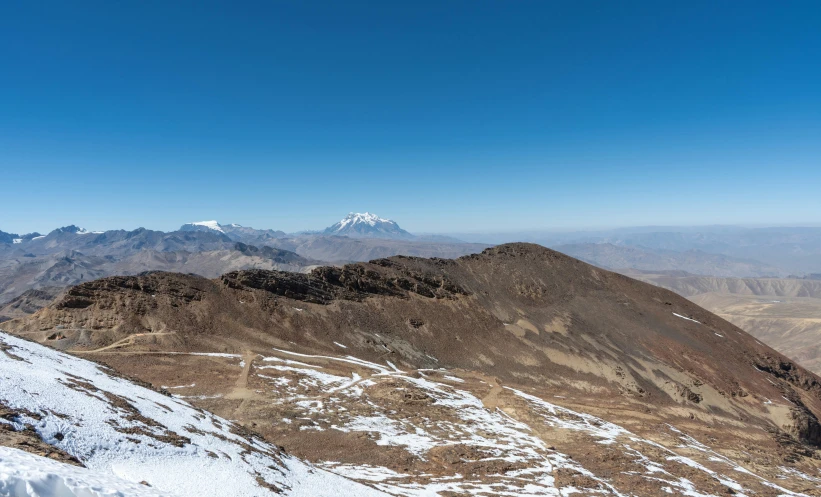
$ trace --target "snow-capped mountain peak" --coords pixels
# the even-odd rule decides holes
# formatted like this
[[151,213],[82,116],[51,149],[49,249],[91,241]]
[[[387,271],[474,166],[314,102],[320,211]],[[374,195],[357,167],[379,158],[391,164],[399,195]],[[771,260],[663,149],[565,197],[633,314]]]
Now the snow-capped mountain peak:
[[382,218],[375,214],[367,212],[363,213],[355,213],[351,212],[344,218],[332,226],[324,230],[324,234],[341,235],[355,237],[390,238],[411,238],[414,236],[400,228],[396,222],[390,219]]
[[180,231],[204,231],[211,230],[219,232],[224,233],[222,226],[215,220],[208,221],[201,221],[188,223],[183,225],[180,229]]
[[393,221],[388,219],[381,218],[375,214],[372,214],[368,212],[362,213],[356,213],[350,212],[344,219],[340,221],[342,228],[350,224],[365,223],[371,226],[375,226],[378,223],[384,223],[397,224]]

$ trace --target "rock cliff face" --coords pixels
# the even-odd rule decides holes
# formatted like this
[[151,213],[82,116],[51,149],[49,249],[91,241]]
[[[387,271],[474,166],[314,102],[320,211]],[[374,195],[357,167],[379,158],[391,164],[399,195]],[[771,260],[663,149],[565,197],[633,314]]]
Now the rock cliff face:
[[231,288],[240,289],[245,287],[259,289],[296,300],[322,304],[327,304],[335,299],[360,301],[369,296],[379,295],[406,298],[411,294],[432,298],[453,298],[457,295],[468,295],[467,291],[449,281],[446,277],[414,271],[402,265],[403,257],[397,257],[396,261],[388,259],[374,260],[369,265],[359,264],[342,267],[320,267],[307,274],[253,270],[231,272],[221,278],[222,282]]
[[[97,356],[114,366],[151,382],[201,383],[162,354],[221,353],[243,358],[248,378],[230,382],[212,362],[185,362],[185,367],[213,378],[207,387],[192,387],[207,408],[247,422],[280,442],[288,435],[289,447],[311,460],[354,460],[333,448],[352,442],[370,413],[332,436],[324,430],[354,411],[330,410],[332,403],[309,409],[308,401],[333,398],[333,392],[304,394],[305,401],[264,399],[265,386],[249,387],[254,381],[293,382],[279,375],[295,373],[306,361],[340,376],[345,388],[364,388],[368,400],[394,405],[387,412],[436,418],[438,393],[385,383],[390,371],[412,372],[420,382],[442,368],[480,398],[485,407],[503,409],[506,414],[537,429],[538,417],[511,392],[522,392],[592,414],[650,437],[667,426],[685,427],[697,439],[712,439],[729,453],[741,447],[756,460],[755,467],[777,470],[779,464],[806,464],[821,444],[821,379],[729,323],[669,291],[606,271],[536,245],[510,243],[454,260],[395,257],[339,267],[320,267],[307,274],[257,270],[234,271],[212,280],[189,275],[158,273],[100,279],[74,287],[57,303],[26,319],[4,323],[5,328],[62,349]],[[299,421],[290,433],[275,419],[311,419],[311,426]],[[595,449],[585,456],[601,467],[609,456]],[[431,458],[406,463],[424,473]],[[314,390],[324,377],[306,373]],[[346,372],[330,368],[333,361],[353,368]],[[566,443],[548,436],[553,445]],[[658,495],[643,489],[638,495]]]

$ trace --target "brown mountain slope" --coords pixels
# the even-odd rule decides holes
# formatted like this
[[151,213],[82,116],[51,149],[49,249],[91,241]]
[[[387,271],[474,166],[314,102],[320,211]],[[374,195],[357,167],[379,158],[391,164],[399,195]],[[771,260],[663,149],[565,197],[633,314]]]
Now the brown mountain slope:
[[60,293],[67,289],[60,287],[44,287],[39,289],[34,289],[26,291],[16,298],[7,303],[0,305],[0,322],[12,319],[25,317],[45,307],[54,301]]
[[[760,478],[774,478],[793,491],[810,492],[816,462],[809,458],[821,444],[821,380],[734,326],[672,292],[606,271],[536,245],[508,244],[455,260],[396,257],[299,274],[257,270],[232,272],[214,280],[168,273],[106,278],[74,287],[58,302],[31,317],[3,324],[12,332],[109,363],[116,368],[157,385],[176,385],[196,404],[247,424],[298,455],[317,462],[385,468],[413,475],[415,484],[425,484],[426,475],[476,477],[475,485],[507,481],[519,466],[469,465],[464,461],[489,461],[487,454],[471,452],[476,433],[458,443],[447,437],[477,420],[476,415],[460,421],[435,396],[432,375],[480,398],[486,415],[500,412],[544,441],[546,451],[567,451],[590,472],[590,480],[553,470],[552,481],[583,489],[585,483],[641,495],[657,495],[682,477],[706,493],[737,489],[718,474],[721,457],[762,477],[735,470],[733,482],[760,495],[778,495]],[[591,433],[567,432],[577,415],[586,429],[615,422],[633,432],[624,442],[592,443]],[[699,456],[698,469],[658,450],[680,448],[679,432],[713,444],[709,452],[692,449]],[[631,453],[646,442],[642,457],[657,462],[673,480],[627,470],[638,461]],[[400,433],[405,449],[372,434]],[[322,390],[322,383],[331,373],[343,384]],[[420,456],[420,438],[437,441]],[[377,408],[390,421],[374,421]],[[402,436],[397,425],[416,427]],[[290,392],[294,384],[307,391]],[[438,436],[430,426],[443,427]]]
[[652,272],[631,271],[624,274],[672,290],[738,326],[760,340],[786,355],[817,374],[821,372],[821,293],[821,281],[809,279],[751,278],[722,278]]

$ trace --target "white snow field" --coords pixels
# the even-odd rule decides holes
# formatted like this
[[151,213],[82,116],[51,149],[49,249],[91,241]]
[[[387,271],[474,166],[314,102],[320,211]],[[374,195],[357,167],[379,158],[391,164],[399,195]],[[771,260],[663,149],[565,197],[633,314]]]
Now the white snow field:
[[317,468],[290,456],[228,421],[117,376],[103,366],[0,332],[0,404],[19,414],[10,421],[0,418],[0,423],[11,424],[18,430],[29,424],[44,441],[78,458],[87,469],[72,466],[7,448],[0,451],[0,495],[16,497],[80,497],[134,495],[249,497],[271,495],[300,497],[345,496],[385,496],[382,492]]
[[143,484],[133,483],[109,474],[98,473],[88,469],[67,464],[12,448],[0,447],[0,495],[12,497],[48,496],[53,497],[118,497],[122,496],[145,497],[153,497],[164,495]]

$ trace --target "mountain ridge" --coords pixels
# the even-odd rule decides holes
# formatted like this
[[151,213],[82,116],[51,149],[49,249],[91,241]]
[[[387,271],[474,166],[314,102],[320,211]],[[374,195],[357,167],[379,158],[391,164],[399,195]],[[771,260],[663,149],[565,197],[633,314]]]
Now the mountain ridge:
[[[435,466],[457,426],[468,426],[498,410],[535,430],[546,430],[539,405],[546,399],[575,420],[581,412],[596,416],[600,427],[614,422],[640,440],[675,426],[697,439],[709,440],[721,458],[743,445],[763,478],[775,478],[785,463],[806,469],[821,442],[821,380],[727,322],[669,291],[594,267],[544,247],[510,243],[456,259],[393,257],[338,267],[319,267],[306,274],[253,270],[234,271],[215,279],[169,273],[107,278],[73,287],[60,300],[30,317],[4,323],[5,328],[72,353],[102,358],[111,366],[155,384],[184,385],[195,404],[244,423],[308,461],[337,461],[341,468],[365,464],[405,474],[463,475],[465,485],[514,484],[500,467],[489,465],[480,471],[464,461]],[[559,451],[571,451],[576,462],[592,469],[591,489],[613,485],[630,495],[659,495],[658,480],[602,469],[615,455],[606,446],[582,445],[553,433],[558,421],[542,436]],[[239,391],[228,367],[187,354],[204,352],[242,357],[246,368]],[[711,473],[686,474],[702,493],[720,492]],[[432,381],[451,381],[478,400],[442,397],[444,387]],[[459,414],[445,406],[482,400],[469,417],[454,425]],[[730,488],[764,492],[758,480],[733,478]],[[670,475],[690,471],[658,458]],[[391,443],[391,432],[412,445]],[[492,457],[457,455],[455,461]],[[210,370],[207,386],[195,379]],[[424,429],[425,448],[414,449]],[[324,391],[318,381],[336,385]],[[507,495],[523,495],[508,486]],[[708,467],[718,462],[698,459]],[[174,363],[162,358],[173,353]],[[468,488],[457,482],[453,490]]]

